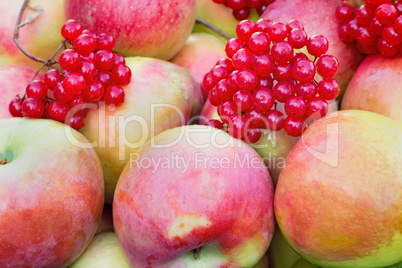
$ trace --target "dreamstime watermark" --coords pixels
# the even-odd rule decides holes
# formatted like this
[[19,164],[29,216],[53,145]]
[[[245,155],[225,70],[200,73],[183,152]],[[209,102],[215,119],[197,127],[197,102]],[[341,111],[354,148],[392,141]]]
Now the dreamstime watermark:
[[[183,128],[168,142],[160,143],[154,137],[164,130],[185,125],[206,122],[210,119],[203,116],[196,116],[191,118],[178,107],[171,104],[159,103],[150,104],[149,110],[144,110],[139,113],[127,116],[114,113],[115,107],[102,104],[87,103],[72,108],[67,118],[68,121],[77,111],[85,109],[97,111],[92,112],[90,126],[89,142],[79,138],[71,128],[65,128],[66,137],[75,146],[81,148],[98,148],[117,149],[119,160],[132,162],[133,158],[132,152],[136,151],[148,142],[151,148],[170,148],[181,142],[187,143],[191,148],[202,149],[211,148],[220,149],[230,147],[241,147],[247,145],[238,139],[222,139],[223,132],[212,128],[199,127]],[[319,146],[307,142],[303,134],[299,140],[303,145],[307,152],[317,159],[333,167],[338,166],[339,150],[339,123],[326,124],[326,138],[321,140]],[[260,155],[266,163],[276,158],[271,155],[265,155],[273,151],[287,142],[287,138],[275,131],[264,130],[260,142],[248,145],[260,152]],[[193,137],[204,132],[210,139],[199,141]],[[185,164],[188,159],[179,159],[175,161],[171,159],[170,163],[183,162],[183,168],[187,168]],[[317,115],[315,114],[305,120],[308,125],[312,123]],[[222,165],[228,161],[223,158],[209,161],[219,163],[223,161]],[[249,119],[246,124],[246,129],[250,126],[254,119]],[[157,165],[162,166],[161,162],[156,164],[149,160],[141,160]],[[263,118],[262,123],[268,126],[268,122]],[[206,158],[202,162],[208,162]],[[332,113],[332,117],[337,116]]]

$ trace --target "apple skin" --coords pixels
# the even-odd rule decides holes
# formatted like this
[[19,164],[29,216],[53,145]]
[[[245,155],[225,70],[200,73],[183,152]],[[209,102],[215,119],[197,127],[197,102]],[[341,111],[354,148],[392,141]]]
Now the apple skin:
[[343,99],[341,109],[345,110],[350,109],[355,109],[375,112],[394,119],[402,123],[402,110],[400,107],[402,100],[402,56],[400,55],[390,58],[386,58],[380,55],[373,55],[365,58],[365,59],[360,65],[348,86]]
[[[125,165],[130,158],[130,154],[134,153],[153,136],[167,129],[186,124],[190,118],[201,110],[203,99],[199,86],[192,78],[187,70],[171,63],[156,59],[137,57],[130,57],[125,59],[132,72],[131,82],[123,88],[125,92],[125,102],[116,108],[110,108],[101,103],[99,109],[90,109],[85,120],[85,126],[79,131],[92,142],[96,142],[95,150],[99,156],[104,173],[105,187],[105,197],[106,203],[112,204],[113,195],[117,181]],[[119,130],[119,119],[128,120],[125,130]],[[154,104],[160,104],[165,106],[154,109],[155,113],[152,116],[152,108]],[[144,130],[140,127],[142,126],[137,119],[144,123]],[[135,118],[130,122],[130,116]]]
[[[0,118],[7,118],[12,117],[9,111],[9,104],[18,94],[22,97],[25,92],[25,88],[32,79],[36,71],[36,70],[30,67],[25,66],[21,65],[7,65],[0,68],[0,81],[2,81],[2,85],[0,88]],[[38,78],[42,77],[39,74]]]
[[[336,10],[340,3],[339,0],[283,0],[276,1],[268,6],[266,10],[261,17],[275,21],[286,23],[290,20],[295,19],[303,23],[305,30],[309,37],[318,34],[324,35],[329,40],[329,49],[327,54],[335,56],[338,60],[340,64],[340,68],[337,74],[334,78],[339,82],[341,89],[341,93],[339,97],[342,97],[343,93],[359,64],[363,59],[363,55],[357,51],[356,44],[346,44],[340,40],[338,32],[339,25],[334,15]],[[301,50],[307,54],[306,47]]]
[[[272,204],[273,186],[268,173],[261,159],[251,147],[220,130],[205,126],[192,125],[168,130],[155,137],[152,144],[148,143],[138,153],[137,157],[127,165],[119,179],[113,203],[113,214],[116,233],[128,261],[133,267],[208,267],[212,268],[253,267],[265,253],[272,238],[275,223],[272,212]],[[154,166],[147,168],[141,164],[144,158],[153,161],[170,158],[172,153],[190,164],[186,168],[174,159],[170,162],[166,162],[169,166]],[[218,159],[226,158],[227,162],[221,165],[210,163],[208,159]],[[235,163],[236,154],[239,160],[249,158],[248,164],[241,166]],[[194,259],[192,249],[201,248],[198,260]],[[212,141],[222,146],[217,149]],[[158,146],[168,146],[164,148],[155,148]],[[250,161],[255,161],[255,166]]]
[[183,47],[175,57],[171,61],[179,66],[187,68],[190,72],[196,82],[200,84],[205,101],[208,97],[209,90],[203,86],[203,79],[206,73],[210,71],[220,59],[226,57],[225,49],[226,45],[226,40],[220,37],[205,33],[192,33]]
[[[44,59],[49,59],[60,45],[63,39],[61,35],[60,30],[65,21],[64,19],[63,0],[30,0],[29,5],[33,7],[41,7],[43,10],[40,16],[30,23],[19,29],[19,40],[22,46],[29,52],[35,56]],[[15,1],[1,1],[0,4],[0,34],[0,66],[14,64],[20,64],[29,65],[38,68],[41,64],[30,59],[19,50],[13,39],[15,24],[24,0],[17,0]],[[22,18],[22,23],[28,17],[33,15],[36,11],[26,9]]]
[[0,166],[0,267],[66,267],[76,260],[85,249],[94,235],[101,216],[104,198],[103,176],[98,157],[92,148],[85,149],[75,146],[66,135],[71,130],[78,142],[88,142],[83,136],[66,125],[50,120],[38,119],[32,120],[20,118],[0,119],[0,157],[12,153],[14,157],[8,157],[9,163]]
[[[280,175],[275,194],[275,215],[282,234],[289,244],[303,257],[314,264],[324,267],[385,267],[402,261],[402,232],[401,228],[402,208],[402,168],[400,159],[402,158],[402,125],[396,121],[381,115],[364,111],[348,110],[333,113],[311,125],[290,153]],[[313,156],[314,152],[323,154]]]
[[116,236],[114,232],[106,232],[101,234],[96,235],[91,242],[82,255],[68,268],[89,268],[87,267],[106,268],[114,267],[123,268],[129,268],[128,264],[124,257],[124,255],[122,251]]
[[112,34],[115,38],[116,43],[115,50],[126,56],[140,56],[158,58],[166,60],[170,59],[181,49],[191,32],[195,22],[196,14],[196,9],[195,0],[155,0],[151,1],[133,0],[65,0],[65,15],[67,19],[75,19],[84,27],[98,34],[103,33],[107,33]]

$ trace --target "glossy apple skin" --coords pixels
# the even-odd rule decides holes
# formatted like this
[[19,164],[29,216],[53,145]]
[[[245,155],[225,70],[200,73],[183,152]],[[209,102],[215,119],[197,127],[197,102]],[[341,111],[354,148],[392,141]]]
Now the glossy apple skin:
[[[295,250],[309,261],[321,267],[386,267],[401,261],[402,243],[401,219],[402,195],[402,168],[400,160],[402,156],[402,125],[395,120],[370,112],[354,110],[335,112],[310,126],[288,156],[284,167],[280,175],[275,194],[275,213],[278,224],[284,237]],[[323,154],[318,156],[317,152]]]
[[[273,21],[280,21],[286,24],[289,20],[296,19],[303,23],[305,30],[309,36],[320,34],[325,36],[329,42],[329,49],[327,54],[334,55],[338,59],[340,66],[338,73],[334,78],[338,81],[341,87],[341,97],[360,62],[364,57],[358,52],[355,44],[347,44],[341,41],[338,34],[338,29],[339,25],[334,15],[337,8],[340,4],[338,0],[282,0],[276,1],[268,6],[266,10],[261,17],[269,19]],[[301,51],[308,53],[305,47]]]
[[128,264],[124,257],[124,255],[122,251],[116,236],[114,232],[106,232],[101,234],[96,235],[91,242],[82,255],[68,268],[90,268],[88,267],[105,268],[115,267],[122,268],[129,268]]
[[202,86],[204,76],[214,67],[218,60],[226,57],[225,48],[226,44],[226,40],[220,37],[205,33],[192,33],[183,47],[171,61],[179,66],[187,68],[190,72],[196,82],[200,84],[205,101],[208,96],[209,90]]
[[341,108],[346,110],[349,109],[354,109],[375,112],[394,119],[402,123],[402,110],[400,106],[402,101],[402,56],[400,55],[390,58],[386,58],[379,55],[375,55],[371,56],[368,56],[360,65],[348,86],[343,99]]
[[137,56],[152,57],[167,60],[171,58],[181,49],[191,32],[195,22],[196,14],[196,9],[195,0],[156,0],[152,1],[130,0],[65,0],[65,15],[67,19],[74,19],[81,23],[83,27],[93,31],[98,34],[105,32],[111,34],[115,37],[116,43],[115,50],[126,56]]
[[[210,127],[193,125],[168,130],[155,137],[154,146],[150,143],[142,148],[135,160],[126,166],[118,182],[113,205],[113,214],[116,233],[128,261],[135,267],[214,267],[253,267],[265,253],[271,240],[275,225],[272,210],[273,186],[268,173],[260,157],[245,143],[234,139],[224,132]],[[189,162],[188,169],[172,158],[168,168],[163,166],[147,168],[141,164],[143,158],[158,161],[169,157],[173,154]],[[239,159],[254,159],[256,166],[246,164],[241,167],[235,164],[235,156]],[[221,159],[226,157],[227,164],[223,165],[209,163],[207,159]],[[192,250],[201,247],[199,259],[194,259]],[[212,140],[221,145],[228,144],[219,148],[214,147]],[[167,148],[155,148],[156,145],[168,145]]]
[[8,164],[0,165],[0,267],[65,267],[74,262],[87,246],[94,235],[101,216],[104,198],[103,176],[98,157],[92,148],[85,149],[77,147],[66,136],[66,129],[72,131],[78,141],[85,142],[86,138],[65,125],[54,121],[41,119],[31,120],[19,118],[0,119],[0,156],[10,150],[14,156]]
[[2,81],[2,85],[0,88],[0,118],[6,118],[11,117],[9,110],[9,104],[18,94],[22,97],[25,92],[25,88],[32,79],[36,71],[36,70],[30,67],[25,66],[21,65],[7,65],[0,68],[0,81]]
[[[19,41],[24,48],[34,56],[44,59],[49,59],[60,45],[62,40],[60,30],[65,21],[64,19],[63,0],[30,0],[29,5],[33,7],[39,7],[43,9],[40,16],[36,18],[33,22],[19,29]],[[0,4],[0,34],[0,66],[11,64],[21,64],[33,66],[37,68],[41,66],[41,64],[30,59],[21,52],[13,40],[14,30],[17,19],[24,0],[17,0],[15,1],[1,1]],[[23,23],[26,18],[34,15],[36,11],[26,9],[22,18]]]
[[[96,142],[95,150],[99,156],[103,168],[105,183],[105,202],[111,204],[113,200],[113,195],[117,181],[125,165],[130,158],[130,154],[134,153],[152,137],[167,129],[183,125],[194,115],[200,112],[203,102],[202,96],[199,86],[192,78],[188,71],[172,63],[156,59],[137,57],[126,58],[126,63],[132,71],[131,83],[123,87],[125,94],[125,102],[116,108],[105,107],[102,103],[98,109],[90,109],[85,121],[85,126],[79,131],[92,142]],[[127,120],[126,128],[118,127],[124,125],[118,120]],[[158,107],[154,105],[163,105]]]

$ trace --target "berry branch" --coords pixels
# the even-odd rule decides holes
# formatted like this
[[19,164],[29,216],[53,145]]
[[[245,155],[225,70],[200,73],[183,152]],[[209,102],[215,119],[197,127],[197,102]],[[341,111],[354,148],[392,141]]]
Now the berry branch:
[[200,24],[216,33],[221,36],[229,40],[236,37],[229,34],[215,26],[201,18],[197,16],[196,21],[196,23]]

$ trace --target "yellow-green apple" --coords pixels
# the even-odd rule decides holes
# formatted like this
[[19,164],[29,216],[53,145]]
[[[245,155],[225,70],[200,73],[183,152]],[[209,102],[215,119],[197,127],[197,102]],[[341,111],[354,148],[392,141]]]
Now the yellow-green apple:
[[[66,267],[75,261],[88,245],[94,235],[101,216],[104,198],[104,191],[102,172],[98,157],[92,148],[81,148],[71,141],[88,142],[83,136],[71,128],[55,121],[42,119],[32,120],[21,118],[6,118],[0,120],[0,256],[0,267]],[[74,134],[76,139],[71,139]]]
[[2,85],[0,88],[0,118],[6,118],[11,117],[9,110],[9,103],[19,94],[22,98],[25,91],[26,87],[31,81],[35,74],[36,70],[30,67],[21,65],[7,65],[0,68],[0,81],[2,81]]
[[310,125],[289,155],[281,172],[276,189],[274,202],[276,219],[283,235],[292,248],[310,262],[323,267],[386,267],[402,261],[402,241],[402,161],[402,124],[390,118],[371,112],[355,110],[345,110],[330,114]]
[[[214,25],[220,29],[232,35],[232,36],[236,36],[236,27],[239,22],[232,14],[232,9],[228,7],[223,4],[218,4],[211,0],[196,0],[197,11],[197,15],[201,18]],[[196,24],[193,31],[196,32],[206,32],[212,34],[217,34],[200,24]],[[253,10],[250,15],[249,19],[256,21],[260,16]]]
[[108,232],[113,232],[114,230],[113,224],[112,207],[110,204],[105,204],[103,210],[102,214],[101,219],[97,227],[96,234],[98,234]]
[[[333,55],[339,60],[340,66],[339,70],[334,78],[339,82],[341,89],[341,97],[356,69],[363,58],[354,44],[346,44],[340,40],[338,31],[339,25],[334,15],[336,10],[340,3],[339,0],[283,0],[276,1],[268,6],[266,10],[261,17],[269,19],[273,21],[280,21],[285,23],[293,19],[299,20],[304,26],[306,33],[310,36],[318,34],[324,35],[329,40],[329,47],[328,54]],[[308,54],[304,47],[302,51]]]
[[254,150],[242,141],[233,138],[223,131],[207,126],[192,125],[171,129],[156,136],[136,154],[126,166],[118,182],[113,205],[113,212],[115,231],[127,259],[133,267],[200,267],[217,268],[254,267],[265,253],[273,235],[275,222],[273,217],[272,204],[273,186],[268,172],[262,160]]
[[183,47],[175,57],[170,61],[180,66],[188,69],[196,82],[200,84],[204,98],[207,99],[209,90],[202,86],[204,75],[209,72],[214,65],[222,58],[226,58],[225,48],[226,44],[226,40],[220,37],[205,33],[192,33]]
[[196,7],[195,0],[156,0],[152,1],[132,0],[65,0],[65,15],[67,19],[75,19],[84,27],[98,34],[105,32],[113,35],[116,41],[115,50],[126,56],[137,56],[152,57],[167,60],[171,58],[181,49],[191,32],[195,22],[196,14]]
[[[49,59],[60,45],[62,40],[60,30],[64,22],[63,0],[29,0],[29,7],[40,8],[40,15],[31,22],[23,27],[19,31],[19,40],[22,46],[29,52],[35,56],[44,59]],[[24,0],[17,0],[15,1],[0,1],[0,66],[10,64],[26,64],[37,67],[41,64],[30,59],[22,53],[13,40],[14,30],[17,19]],[[28,17],[34,17],[38,11],[27,8],[22,18],[23,23]]]
[[116,108],[101,104],[99,109],[90,109],[86,117],[85,125],[80,131],[89,139],[91,143],[95,142],[95,149],[100,158],[104,174],[105,184],[105,198],[107,203],[111,203],[116,184],[122,170],[129,159],[131,154],[135,152],[153,136],[167,129],[186,124],[190,118],[201,110],[203,99],[199,86],[192,78],[187,70],[172,63],[156,59],[137,57],[126,58],[126,63],[132,71],[132,78],[130,83],[123,87],[125,92],[125,102]]
[[115,234],[116,233],[110,232],[107,232],[96,235],[91,242],[82,255],[68,268],[88,268],[92,267],[101,268],[108,268],[112,267],[123,268],[128,268],[130,267],[125,258]]
[[394,119],[402,123],[402,110],[400,106],[402,102],[402,56],[398,55],[392,58],[387,58],[380,55],[373,55],[367,57],[359,66],[356,72],[348,86],[342,101],[342,109],[354,109],[370,111],[384,115]]

